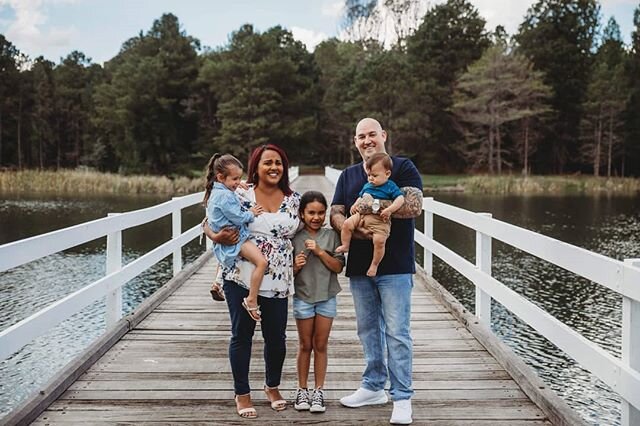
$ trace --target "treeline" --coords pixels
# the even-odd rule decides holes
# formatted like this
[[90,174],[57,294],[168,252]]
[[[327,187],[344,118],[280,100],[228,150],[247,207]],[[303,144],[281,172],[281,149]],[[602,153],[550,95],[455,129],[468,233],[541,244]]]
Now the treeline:
[[[635,10],[632,43],[626,47],[613,17],[603,26],[597,0],[538,0],[527,13],[516,34],[510,38],[500,27],[488,32],[485,21],[467,0],[450,0],[427,11],[414,31],[404,31],[390,48],[366,32],[354,41],[326,40],[311,53],[286,30],[278,26],[261,33],[246,24],[231,34],[227,46],[202,50],[199,40],[183,31],[177,17],[168,13],[155,21],[149,31],[128,39],[114,58],[100,66],[76,50],[56,64],[41,57],[31,60],[0,34],[0,167],[46,169],[85,166],[103,171],[189,175],[202,168],[213,151],[231,152],[245,162],[250,149],[265,142],[282,145],[296,164],[348,164],[358,157],[352,143],[355,121],[364,116],[376,116],[390,132],[388,148],[392,153],[411,157],[424,173],[468,172],[511,173],[587,173],[597,175],[640,175],[640,6]],[[347,0],[347,16],[353,26],[373,18],[375,2]],[[387,0],[399,17],[413,10],[411,0]]]

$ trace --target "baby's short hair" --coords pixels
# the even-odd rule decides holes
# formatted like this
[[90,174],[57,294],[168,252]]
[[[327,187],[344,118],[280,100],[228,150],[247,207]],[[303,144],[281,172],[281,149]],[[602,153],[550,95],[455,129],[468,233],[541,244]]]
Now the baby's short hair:
[[392,171],[393,163],[391,157],[386,153],[380,152],[382,153],[377,153],[373,154],[370,158],[366,160],[365,167],[369,170],[376,164],[381,163],[386,170]]

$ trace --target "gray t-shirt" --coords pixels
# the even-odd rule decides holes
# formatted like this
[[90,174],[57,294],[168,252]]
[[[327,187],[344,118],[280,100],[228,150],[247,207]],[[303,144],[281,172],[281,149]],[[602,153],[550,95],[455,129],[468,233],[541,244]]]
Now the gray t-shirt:
[[293,237],[294,257],[303,250],[307,256],[307,263],[298,273],[295,277],[294,285],[295,291],[295,296],[308,303],[315,303],[328,300],[340,292],[341,288],[338,282],[337,274],[331,271],[324,265],[320,259],[307,249],[305,247],[304,241],[308,239],[313,239],[325,251],[344,264],[345,260],[344,255],[340,253],[335,253],[335,250],[341,243],[339,236],[333,229],[321,228],[315,236],[311,236],[304,228]]

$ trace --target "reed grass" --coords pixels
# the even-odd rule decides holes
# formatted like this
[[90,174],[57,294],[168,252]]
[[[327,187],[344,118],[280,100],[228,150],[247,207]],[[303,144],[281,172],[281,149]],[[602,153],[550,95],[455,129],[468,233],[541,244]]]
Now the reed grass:
[[189,194],[203,190],[203,182],[201,178],[195,179],[184,177],[178,177],[173,179],[163,176],[137,175],[129,176],[91,171],[78,170],[45,171],[35,170],[25,170],[21,171],[0,171],[0,192],[13,193],[98,194]]
[[[68,170],[54,171],[25,170],[21,171],[0,171],[0,193],[109,194],[148,194],[181,195],[202,191],[204,186],[202,178],[174,177],[143,175],[135,175],[129,176],[85,170]],[[582,193],[587,194],[606,193],[635,194],[640,192],[640,178],[612,178],[584,176],[499,176],[479,175],[475,176],[457,175],[423,175],[423,180],[426,190],[463,191],[467,193],[500,194],[561,194]]]
[[527,177],[517,176],[485,176],[469,177],[461,180],[460,184],[464,187],[465,192],[474,193],[497,194],[586,194],[615,193],[632,195],[640,191],[640,179],[634,178],[613,178],[586,176],[531,176]]

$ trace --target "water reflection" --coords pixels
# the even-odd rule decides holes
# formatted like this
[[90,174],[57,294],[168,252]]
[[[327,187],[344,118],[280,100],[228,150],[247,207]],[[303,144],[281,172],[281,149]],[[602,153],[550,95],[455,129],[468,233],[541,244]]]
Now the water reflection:
[[[491,212],[493,217],[616,259],[640,257],[640,197],[592,197],[570,196],[566,197],[546,196],[514,197],[449,195],[436,194],[437,200],[478,212]],[[498,241],[493,242],[492,274],[506,285],[606,350],[619,357],[621,350],[621,297],[607,289]],[[620,399],[606,385],[586,371],[500,305],[494,302],[492,310],[492,327],[495,333],[511,346],[545,381],[588,421],[594,424],[620,424]],[[441,218],[436,218],[434,225],[434,237],[470,261],[475,263],[475,233]],[[475,302],[475,290],[471,283],[451,268],[438,261],[434,262],[434,276],[456,297],[472,310]]]

